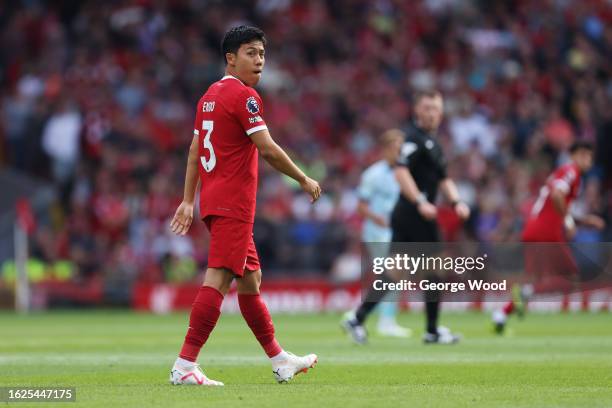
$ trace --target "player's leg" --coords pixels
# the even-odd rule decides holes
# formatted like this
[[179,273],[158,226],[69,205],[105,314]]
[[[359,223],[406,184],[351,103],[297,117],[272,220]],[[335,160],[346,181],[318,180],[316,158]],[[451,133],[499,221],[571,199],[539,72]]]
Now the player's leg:
[[[400,326],[397,321],[399,296],[395,291],[387,294],[378,306],[378,314],[377,331],[379,335],[393,337],[408,337],[412,334],[410,329]],[[385,241],[377,242],[366,244],[370,258],[383,257],[388,256],[390,248],[390,239],[393,238],[389,235]]]
[[[439,324],[439,319],[441,304],[441,293],[437,290],[428,290],[424,292],[425,311],[426,323],[425,327],[426,331],[423,337],[424,344],[454,344],[460,341],[460,336],[451,332],[447,327],[441,326]],[[430,283],[442,282],[445,281],[441,277],[434,273],[425,277],[431,282]]]
[[[346,312],[341,322],[341,326],[350,336],[353,341],[358,344],[365,344],[367,341],[367,332],[364,325],[367,318],[388,293],[388,291],[378,291],[371,288],[355,311]],[[389,283],[397,281],[390,277],[387,273],[382,273],[377,279],[381,280],[384,283]]]
[[393,293],[390,293],[379,306],[379,317],[377,327],[378,333],[383,336],[398,337],[410,337],[411,333],[410,329],[400,326],[397,321],[398,307],[398,303],[397,294]]
[[[360,324],[364,324],[369,315],[370,315],[376,306],[388,295],[388,291],[382,291],[371,288],[366,295],[364,300],[355,311],[355,317],[356,321]],[[395,282],[397,278],[390,276],[390,273],[383,273],[377,278],[381,280],[385,283]]]
[[[427,343],[434,343],[438,341],[438,323],[440,304],[440,292],[437,290],[428,290],[423,293],[425,305],[425,316],[426,320],[424,341]],[[419,235],[414,238],[414,242],[422,242],[428,244],[440,241],[436,223],[425,221],[420,215],[416,215],[413,227],[413,231]],[[432,283],[440,282],[441,280],[437,273],[433,272],[424,277]],[[434,252],[429,246],[422,251],[430,255]]]
[[[440,294],[438,290],[428,290],[423,293],[425,305],[425,314],[426,320],[424,341],[427,343],[432,343],[437,341],[438,331],[438,323],[440,303]],[[436,274],[431,274],[425,277],[431,283],[436,283],[441,281]]]
[[500,335],[504,333],[508,318],[513,313],[515,309],[515,305],[514,298],[513,298],[505,304],[502,308],[493,310],[492,315],[493,328],[496,333]]
[[261,269],[253,271],[245,270],[244,275],[237,279],[237,287],[239,307],[243,317],[267,355],[271,358],[281,353],[282,349],[275,337],[274,325],[265,303],[260,295],[259,288],[261,280]]
[[500,334],[504,334],[508,319],[512,314],[516,314],[520,318],[524,317],[527,307],[527,303],[533,292],[533,285],[530,283],[519,284],[517,283],[512,286],[511,300],[506,303],[501,309],[494,310],[492,314],[492,318],[495,333]]
[[[460,336],[454,334],[447,328],[439,325],[439,319],[441,304],[441,291],[431,289],[424,292],[425,312],[425,333],[423,340],[425,344],[452,344],[456,343],[460,340]],[[419,242],[424,244],[423,253],[430,256],[434,256],[442,250],[442,245],[439,243],[440,239],[437,224],[423,219],[419,215],[414,224],[415,238],[412,242]],[[443,282],[444,278],[441,271],[434,271],[424,277],[432,283]]]
[[[211,216],[204,219],[211,236],[209,250],[208,268],[206,272],[204,283],[195,299],[190,317],[189,328],[180,354],[172,370],[171,381],[175,384],[222,385],[222,383],[208,384],[209,380],[202,374],[195,362],[199,352],[215,326],[219,317],[222,301],[236,275],[242,275],[247,252],[246,242],[243,237],[244,233],[243,229],[253,224],[239,223],[232,218]],[[189,370],[194,371],[193,376]]]
[[519,317],[523,317],[527,308],[527,302],[533,291],[533,287],[530,282],[538,282],[544,272],[549,266],[550,261],[554,258],[554,254],[550,253],[550,247],[542,242],[550,241],[552,239],[556,239],[556,235],[550,236],[548,232],[541,233],[539,228],[535,228],[531,225],[528,225],[522,235],[523,247],[524,272],[523,283],[513,285],[512,289],[511,298],[502,308],[494,310],[492,314],[492,320],[495,333],[500,334],[504,333],[510,316],[515,312]]
[[258,341],[271,361],[275,379],[279,382],[287,382],[300,372],[305,372],[316,364],[317,356],[313,354],[300,357],[284,351],[276,339],[274,326],[267,307],[260,294],[261,272],[254,244],[251,240],[246,265],[243,276],[237,278],[237,288],[239,305],[242,315]]
[[196,361],[200,350],[205,343],[216,324],[220,315],[222,302],[229,289],[233,276],[229,270],[216,268],[208,268],[206,272],[204,283],[200,288],[193,304],[189,322],[189,328],[179,357],[192,362]]
[[224,384],[207,378],[196,363],[198,355],[216,325],[220,315],[222,302],[224,297],[228,291],[234,275],[229,270],[220,268],[207,268],[204,283],[200,289],[193,303],[189,321],[189,327],[179,355],[172,369],[170,380],[175,385],[183,384],[196,385],[222,385]]
[[[365,328],[365,321],[375,308],[388,295],[388,291],[379,291],[371,287],[360,304],[354,311],[346,312],[340,324],[343,329],[356,344],[363,344],[367,343],[367,331]],[[369,256],[373,258],[380,256],[387,256],[389,251],[389,246],[374,244],[368,246]],[[397,228],[392,224],[392,242],[399,242],[403,239],[402,232],[406,230],[399,227]],[[377,277],[384,283],[390,283],[398,280],[399,276],[392,276],[386,272]],[[380,253],[384,249],[384,253]]]
[[535,293],[561,293],[566,295],[572,292],[580,289],[580,276],[579,269],[571,248],[567,242],[563,241],[551,242],[547,244],[548,248],[547,253],[550,255],[548,268],[544,272],[539,281],[534,283],[534,289]]

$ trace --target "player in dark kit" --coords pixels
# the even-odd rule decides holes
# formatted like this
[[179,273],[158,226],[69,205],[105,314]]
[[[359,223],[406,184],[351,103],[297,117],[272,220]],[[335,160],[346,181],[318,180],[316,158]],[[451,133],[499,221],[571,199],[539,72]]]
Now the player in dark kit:
[[305,175],[272,139],[263,118],[264,109],[261,99],[253,87],[258,83],[263,69],[266,39],[262,30],[253,27],[241,26],[229,30],[224,36],[222,50],[226,65],[225,77],[210,86],[198,103],[192,143],[189,151],[183,201],[178,208],[171,223],[172,231],[183,236],[191,225],[197,184],[201,184],[200,201],[200,213],[211,235],[207,269],[203,284],[193,303],[188,330],[181,351],[171,371],[170,380],[172,384],[207,385],[223,385],[223,383],[207,378],[196,363],[199,352],[217,323],[223,299],[235,278],[237,284],[238,300],[242,315],[271,361],[274,377],[279,382],[285,382],[314,366],[318,358],[313,353],[301,358],[283,350],[275,338],[273,324],[267,308],[260,296],[261,269],[252,234],[254,220],[258,171],[258,153],[276,169],[298,181],[303,190],[310,195],[313,203],[319,198],[321,191],[318,183]]
[[[442,120],[443,112],[443,101],[442,96],[437,90],[418,94],[415,99],[415,120],[408,130],[395,171],[396,178],[400,186],[401,193],[390,220],[393,233],[392,242],[440,242],[438,227],[436,222],[437,210],[435,204],[438,188],[440,188],[460,218],[464,220],[468,218],[470,213],[469,207],[460,201],[456,185],[446,174],[446,164],[442,150],[434,136]],[[425,343],[435,343],[448,344],[457,342],[460,338],[452,333],[447,328],[438,326],[440,300],[438,291],[428,291],[425,295],[426,324]],[[366,332],[363,326],[365,320],[384,295],[379,291],[372,290],[365,299],[374,301],[363,302],[355,312],[353,317],[345,319],[342,323],[343,328],[350,333],[356,342],[361,343],[365,342]],[[425,277],[432,282],[440,279],[435,275]],[[396,280],[398,277],[382,276],[388,280]]]

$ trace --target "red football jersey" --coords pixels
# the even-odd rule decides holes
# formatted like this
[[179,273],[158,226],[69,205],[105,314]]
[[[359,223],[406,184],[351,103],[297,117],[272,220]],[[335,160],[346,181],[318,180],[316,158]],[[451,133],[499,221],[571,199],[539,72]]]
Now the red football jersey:
[[523,237],[525,241],[560,241],[564,240],[563,218],[555,208],[550,195],[554,188],[560,189],[566,193],[565,198],[566,205],[570,206],[573,200],[577,197],[580,186],[580,171],[576,164],[570,163],[560,167],[549,176],[545,185],[540,189],[540,193],[532,208],[524,230]]
[[256,132],[267,128],[262,116],[263,108],[261,98],[253,88],[247,86],[233,76],[226,76],[210,86],[198,103],[194,131],[199,141],[199,171],[201,183],[200,202],[200,210],[202,218],[211,215],[215,215],[235,218],[250,223],[254,222],[258,172],[258,151],[249,136]]

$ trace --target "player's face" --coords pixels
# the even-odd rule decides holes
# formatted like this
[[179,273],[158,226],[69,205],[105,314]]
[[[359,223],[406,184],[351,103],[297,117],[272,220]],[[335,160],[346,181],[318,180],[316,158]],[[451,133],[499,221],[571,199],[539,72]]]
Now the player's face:
[[426,131],[433,132],[437,130],[442,120],[443,112],[443,105],[442,98],[438,96],[432,97],[425,96],[418,101],[415,107],[415,113],[418,125]]
[[574,159],[576,163],[582,172],[587,172],[592,167],[593,163],[593,152],[589,150],[584,149],[576,152]]
[[398,138],[396,139],[395,139],[391,142],[385,147],[384,152],[385,159],[392,162],[396,162],[399,156],[400,151],[402,144],[402,139]]
[[241,45],[236,54],[228,54],[234,57],[228,57],[228,65],[232,67],[235,75],[247,85],[253,87],[259,82],[265,61],[265,50],[262,41],[253,41],[253,42]]

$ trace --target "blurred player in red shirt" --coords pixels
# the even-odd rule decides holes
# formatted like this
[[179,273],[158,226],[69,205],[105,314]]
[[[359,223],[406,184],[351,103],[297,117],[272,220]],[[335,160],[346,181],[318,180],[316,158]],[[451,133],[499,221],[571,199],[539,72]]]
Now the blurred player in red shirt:
[[305,175],[271,137],[264,120],[262,100],[253,87],[259,82],[264,65],[266,40],[263,31],[254,27],[241,26],[230,29],[225,35],[221,46],[226,65],[225,77],[210,86],[198,103],[193,138],[189,152],[183,201],[178,208],[171,222],[171,230],[180,235],[186,234],[192,222],[195,196],[197,185],[201,183],[200,202],[200,213],[211,235],[208,264],[203,285],[194,301],[187,333],[180,353],[171,371],[170,380],[173,384],[218,385],[224,384],[207,378],[196,363],[199,352],[217,323],[223,299],[235,278],[241,313],[271,361],[275,378],[279,382],[290,381],[293,376],[314,366],[318,358],[313,353],[301,358],[283,350],[275,338],[273,324],[266,306],[260,296],[261,269],[253,238],[253,228],[256,200],[258,169],[258,153],[277,170],[295,179],[314,203],[322,193],[319,184]]
[[[575,221],[570,211],[571,206],[580,191],[581,178],[593,165],[593,147],[587,142],[575,142],[570,148],[571,161],[557,168],[548,178],[532,208],[523,230],[522,239],[525,244],[525,271],[534,284],[513,289],[513,300],[507,303],[502,310],[494,311],[493,318],[496,331],[501,334],[504,330],[508,315],[516,311],[521,314],[524,312],[524,299],[534,291],[539,293],[557,290],[566,291],[573,287],[572,280],[578,277],[578,267],[567,243],[576,233],[576,222],[599,229],[604,228],[604,221],[596,215],[587,215]],[[539,245],[532,245],[528,243],[542,243]]]

